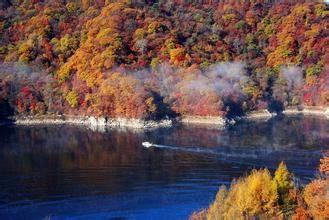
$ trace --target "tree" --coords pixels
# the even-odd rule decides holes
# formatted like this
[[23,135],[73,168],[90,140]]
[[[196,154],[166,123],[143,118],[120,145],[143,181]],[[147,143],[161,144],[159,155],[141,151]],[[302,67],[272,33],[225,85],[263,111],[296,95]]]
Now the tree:
[[[72,111],[72,109],[63,109],[68,91],[75,91],[78,95],[78,103],[74,105],[76,111],[78,106],[81,114],[113,114],[112,107],[100,108],[102,96],[109,106],[113,98],[101,92],[104,81],[108,81],[108,75],[116,72],[138,76],[142,72],[143,77],[135,77],[139,89],[134,88],[135,93],[131,92],[142,106],[143,110],[127,111],[119,104],[121,114],[137,117],[154,116],[154,104],[159,109],[158,100],[162,100],[168,109],[183,115],[218,116],[218,115],[235,116],[251,110],[266,108],[274,103],[282,109],[291,105],[318,105],[325,106],[329,104],[328,73],[326,65],[328,61],[327,39],[328,7],[324,2],[310,1],[271,1],[267,4],[262,4],[258,1],[208,1],[198,4],[181,1],[149,3],[140,1],[81,0],[77,1],[69,0],[44,1],[34,0],[22,1],[4,1],[0,3],[1,12],[0,27],[0,62],[23,63],[39,68],[38,72],[44,72],[56,80],[54,88],[55,94],[51,99],[58,111]],[[31,109],[42,109],[42,105],[37,103],[47,100],[43,92],[37,92],[44,87],[34,89],[20,80],[17,91],[10,94],[13,107],[21,106],[22,114]],[[210,67],[221,62],[243,62],[247,70],[247,80],[242,77],[231,82],[235,75],[230,66],[225,77],[210,78],[207,73]],[[298,68],[299,72],[300,85],[289,86],[289,81],[280,73],[284,66]],[[35,100],[25,107],[24,100],[14,101],[21,88],[26,86],[31,89]],[[172,71],[164,77],[158,79],[158,72],[162,64],[171,65]],[[118,101],[125,102],[126,96],[117,96]],[[130,77],[123,77],[123,81],[127,80],[130,85]],[[290,75],[290,79],[297,79],[297,75]],[[156,80],[161,80],[155,83],[143,83]],[[83,87],[75,85],[77,80]],[[157,93],[161,98],[153,96]],[[198,83],[197,87],[190,86]],[[111,113],[105,109],[112,109]],[[49,105],[45,104],[47,111]],[[112,90],[118,93],[122,91]]]
[[276,185],[273,181],[271,175],[267,169],[253,170],[248,176],[239,179],[231,184],[230,190],[227,192],[225,188],[221,187],[218,193],[217,193],[215,202],[210,207],[207,212],[207,219],[233,219],[266,218],[270,218],[275,216],[277,203],[277,190]]
[[281,162],[275,172],[274,176],[274,180],[277,186],[278,193],[279,199],[278,197],[278,202],[284,215],[290,215],[292,210],[294,210],[295,202],[293,198],[291,198],[291,194],[294,189],[294,185],[291,173],[290,174],[284,162]]
[[329,218],[329,207],[328,192],[329,180],[328,178],[326,179],[318,179],[313,181],[305,187],[303,195],[303,197],[306,203],[307,207],[307,211],[310,215],[311,216],[317,219],[325,219]]
[[67,101],[72,108],[75,108],[78,104],[78,95],[76,91],[71,91],[67,93],[66,98]]

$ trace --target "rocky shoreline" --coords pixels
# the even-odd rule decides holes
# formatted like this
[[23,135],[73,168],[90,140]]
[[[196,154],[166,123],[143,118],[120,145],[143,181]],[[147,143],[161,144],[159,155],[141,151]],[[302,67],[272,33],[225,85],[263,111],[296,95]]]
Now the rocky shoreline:
[[222,128],[228,125],[229,123],[229,122],[226,118],[219,116],[185,116],[181,118],[180,118],[179,122],[183,124],[195,124],[209,126],[209,125],[216,126]]
[[323,116],[329,119],[329,107],[311,107],[313,108],[307,107],[308,108],[304,107],[306,108],[288,108],[283,111],[282,114],[289,115],[310,115],[319,116]]
[[277,113],[273,112],[268,111],[270,110],[265,109],[264,110],[254,111],[248,113],[244,116],[241,117],[241,119],[246,120],[269,120],[269,119],[274,117],[277,116]]
[[232,119],[228,119],[224,117],[212,117],[208,116],[204,117],[196,116],[188,116],[184,117],[179,120],[182,124],[195,124],[208,126],[211,125],[224,128],[226,126],[235,124],[238,121],[242,120],[255,121],[262,120],[266,121],[281,114],[283,115],[290,116],[301,115],[325,117],[323,118],[329,119],[329,107],[290,107],[279,113],[271,112],[267,109],[249,112],[245,115],[240,117],[236,117]]
[[86,126],[92,129],[97,130],[101,130],[105,129],[105,127],[109,128],[120,127],[124,127],[138,129],[149,129],[161,127],[169,127],[173,125],[173,121],[168,119],[164,120],[156,121],[150,120],[132,119],[122,118],[112,119],[108,119],[104,117],[84,116],[69,116],[61,115],[55,116],[40,116],[39,117],[33,116],[26,116],[12,117],[2,121],[0,125],[10,124],[23,125],[61,125],[65,124]]
[[[158,121],[152,120],[133,119],[123,118],[117,118],[115,119],[111,118],[88,116],[57,115],[31,116],[17,116],[8,118],[5,120],[0,121],[0,126],[9,124],[26,125],[60,125],[64,124],[81,125],[97,130],[103,130],[106,128],[116,128],[121,127],[137,129],[151,129],[163,127],[170,127],[176,123],[181,124],[189,124],[205,126],[214,126],[220,128],[224,128],[229,125],[235,124],[238,120],[268,120],[276,116],[277,113],[270,112],[266,109],[264,110],[255,111],[247,113],[245,116],[240,117],[236,117],[233,119],[229,119],[219,116],[186,116],[175,119],[167,119]],[[286,109],[279,114],[290,116],[297,115],[307,115],[322,116],[329,119],[329,107],[299,108],[291,108]]]

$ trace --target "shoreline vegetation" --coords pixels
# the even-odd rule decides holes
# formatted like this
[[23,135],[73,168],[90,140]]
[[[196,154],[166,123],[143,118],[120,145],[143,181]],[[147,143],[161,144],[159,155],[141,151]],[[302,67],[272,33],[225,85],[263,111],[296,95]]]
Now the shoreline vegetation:
[[[328,6],[325,2],[309,1],[271,1],[267,4],[261,4],[257,1],[209,1],[202,3],[195,1],[84,1],[36,0],[34,1],[10,1],[0,8],[0,116],[57,114],[87,116],[94,115],[112,118],[128,118],[160,120],[184,115],[219,116],[230,118],[255,110],[269,109],[279,111],[290,106],[329,106],[329,83],[327,35]],[[183,119],[189,123],[198,123],[209,124],[212,118],[203,118]],[[142,128],[144,122],[128,122]],[[251,116],[261,118],[268,117],[268,113]],[[126,124],[127,120],[120,120],[112,124]],[[222,120],[216,119],[217,124],[223,124]]]
[[329,152],[328,150],[320,161],[317,177],[304,186],[300,186],[292,174],[288,170],[284,162],[281,162],[272,176],[268,169],[253,170],[245,176],[232,181],[228,189],[224,185],[219,188],[214,201],[210,204],[208,208],[192,213],[188,220],[243,219],[291,219],[295,220],[302,219],[328,219],[329,215],[329,202],[328,198],[329,176]]
[[170,127],[176,124],[184,124],[206,126],[214,126],[220,128],[224,128],[230,125],[234,125],[237,121],[244,120],[268,120],[280,114],[288,116],[301,115],[320,116],[329,119],[329,107],[290,107],[279,113],[271,112],[267,110],[252,111],[240,117],[239,116],[231,118],[231,119],[223,117],[207,116],[187,116],[157,120],[130,119],[126,118],[111,118],[103,117],[85,116],[63,115],[51,115],[29,116],[13,116],[0,121],[0,126],[9,124],[26,125],[53,125],[66,124],[87,126],[91,128],[103,128],[107,127],[111,128],[122,127],[138,129],[150,129],[164,127]]

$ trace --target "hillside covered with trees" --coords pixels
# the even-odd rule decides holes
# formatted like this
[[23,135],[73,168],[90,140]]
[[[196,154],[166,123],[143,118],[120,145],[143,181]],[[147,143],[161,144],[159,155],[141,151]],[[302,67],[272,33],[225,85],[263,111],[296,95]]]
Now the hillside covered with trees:
[[328,22],[329,16],[328,5],[321,1],[205,1],[201,4],[196,1],[164,1],[52,0],[6,0],[0,2],[0,115],[17,114],[31,115],[38,114],[69,114],[152,119],[157,119],[168,116],[183,115],[213,116],[242,114],[248,111],[268,108],[281,109],[287,106],[307,105],[312,106],[327,106],[329,102],[329,47]]

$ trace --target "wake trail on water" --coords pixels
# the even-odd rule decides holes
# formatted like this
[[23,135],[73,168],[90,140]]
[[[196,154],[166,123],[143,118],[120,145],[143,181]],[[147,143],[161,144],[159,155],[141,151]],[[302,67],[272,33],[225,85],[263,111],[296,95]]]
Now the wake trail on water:
[[154,144],[153,146],[159,148],[166,148],[168,149],[181,151],[197,153],[206,153],[204,154],[216,153],[216,151],[210,149],[206,149],[198,147],[177,147],[173,146],[163,145]]
[[232,155],[228,155],[222,152],[217,151],[213,149],[207,149],[199,147],[178,147],[165,145],[153,144],[152,146],[156,148],[168,149],[176,151],[184,152],[201,154],[204,156],[209,156],[214,157],[214,156],[223,161],[230,161],[230,163],[234,163],[237,164],[254,166],[255,164],[251,162],[248,162],[244,160],[238,159],[234,159],[233,160]]
[[[200,154],[204,156],[215,157],[220,160],[224,161],[228,161],[231,163],[247,165],[253,166],[258,165],[262,165],[262,162],[265,163],[265,161],[260,162],[259,159],[263,158],[267,158],[267,162],[271,157],[274,161],[277,160],[282,160],[276,156],[272,155],[276,150],[256,149],[252,150],[251,148],[247,150],[238,148],[231,150],[225,147],[221,149],[217,148],[216,149],[212,149],[201,147],[179,147],[166,145],[154,144],[151,145],[156,148],[166,149],[183,152],[194,153]],[[300,156],[306,157],[309,153],[305,152],[299,152]],[[269,165],[265,165],[270,168],[275,168],[277,164]],[[293,152],[285,151],[287,152],[282,151],[281,154],[290,154]],[[317,152],[317,153],[321,154],[321,151]]]

